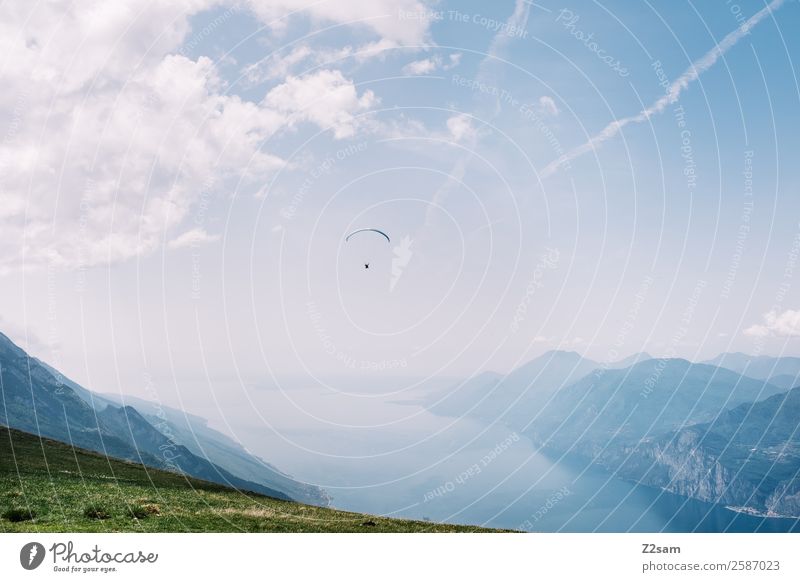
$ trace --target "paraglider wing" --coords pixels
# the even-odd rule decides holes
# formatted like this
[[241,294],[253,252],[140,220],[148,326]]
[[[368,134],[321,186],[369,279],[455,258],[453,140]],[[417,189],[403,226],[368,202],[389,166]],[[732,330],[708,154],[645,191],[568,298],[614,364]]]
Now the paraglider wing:
[[362,228],[364,229],[359,229],[352,232],[346,236],[345,240],[346,242],[350,240],[350,238],[359,233],[368,232],[373,232],[378,234],[386,238],[387,242],[391,242],[390,238],[387,234],[380,230],[373,228]]

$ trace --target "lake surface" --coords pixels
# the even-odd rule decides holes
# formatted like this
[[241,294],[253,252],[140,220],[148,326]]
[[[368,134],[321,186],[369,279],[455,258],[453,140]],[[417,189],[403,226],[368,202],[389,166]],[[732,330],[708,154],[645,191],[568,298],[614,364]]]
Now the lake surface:
[[436,417],[417,405],[398,401],[396,394],[368,398],[313,390],[281,391],[251,391],[237,414],[236,435],[250,450],[296,478],[325,487],[337,508],[382,515],[547,532],[773,532],[800,531],[798,519],[762,518],[732,511],[720,506],[692,500],[617,479],[605,472],[575,460],[557,461],[540,452],[529,439],[504,426],[486,426],[470,420]]

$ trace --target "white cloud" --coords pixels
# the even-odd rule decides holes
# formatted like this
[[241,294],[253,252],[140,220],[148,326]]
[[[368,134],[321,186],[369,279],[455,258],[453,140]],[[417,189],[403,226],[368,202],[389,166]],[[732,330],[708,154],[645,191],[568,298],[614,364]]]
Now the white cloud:
[[543,96],[539,98],[539,107],[541,111],[549,115],[553,116],[557,116],[560,112],[555,102],[551,97],[547,96]]
[[786,310],[782,314],[774,310],[764,314],[764,324],[756,324],[749,327],[744,331],[745,335],[756,337],[781,336],[785,337],[800,336],[800,311],[790,310]]
[[[5,57],[0,73],[0,181],[3,203],[0,213],[0,272],[49,264],[66,269],[126,260],[156,249],[191,216],[194,208],[224,191],[226,180],[254,188],[285,164],[280,157],[262,149],[263,141],[284,127],[307,123],[329,128],[337,139],[351,135],[358,129],[355,114],[378,102],[372,91],[358,93],[352,81],[335,70],[324,70],[311,75],[291,78],[271,90],[260,104],[232,95],[213,61],[202,56],[195,61],[179,54],[190,33],[189,17],[220,2],[209,0],[70,2],[65,0],[21,10],[19,2],[0,4],[0,47]],[[270,0],[269,4],[286,9],[287,2]]]
[[408,63],[403,69],[403,73],[410,75],[424,75],[432,73],[437,69],[439,65],[434,58],[428,58]]
[[[166,232],[182,223],[208,184],[223,182],[227,176],[238,175],[246,181],[268,173],[284,165],[281,159],[258,149],[262,140],[283,125],[283,114],[224,93],[212,62],[204,58],[195,61],[173,54],[131,74],[123,83],[99,70],[94,88],[64,94],[48,83],[32,83],[19,133],[0,146],[0,156],[8,162],[2,183],[3,193],[15,208],[24,200],[24,211],[4,216],[0,232],[1,264],[5,267],[35,267],[45,263],[66,268],[124,260],[156,249]],[[21,91],[30,79],[4,77],[3,85]]]
[[292,11],[298,11],[316,21],[343,23],[360,26],[369,30],[383,38],[400,44],[417,45],[424,44],[428,39],[428,33],[432,12],[425,2],[416,0],[251,0],[247,3],[262,21],[278,29],[282,27],[283,21],[278,20]]
[[298,65],[306,61],[315,54],[311,47],[307,45],[294,46],[287,54],[276,51],[256,63],[250,64],[243,69],[243,74],[250,83],[259,83],[266,80],[282,79],[292,73]]
[[309,73],[315,68],[326,68],[343,66],[344,61],[349,59],[357,63],[361,63],[374,58],[381,58],[394,49],[400,46],[394,41],[383,39],[356,46],[347,45],[342,47],[332,48],[311,47],[307,44],[293,46],[288,52],[280,50],[271,53],[259,61],[249,64],[243,68],[242,72],[248,85],[252,86],[267,81],[273,81],[291,75],[296,76],[304,70]]
[[169,242],[167,246],[171,249],[180,249],[192,247],[197,247],[201,245],[216,242],[221,238],[218,234],[210,234],[201,227],[196,227],[183,233]]
[[610,123],[599,133],[591,137],[588,141],[568,152],[546,166],[542,172],[542,177],[547,177],[555,173],[559,168],[584,154],[594,150],[602,145],[606,141],[614,137],[626,126],[633,123],[639,123],[647,121],[650,117],[659,113],[675,102],[683,91],[703,73],[710,69],[722,56],[744,37],[748,35],[751,29],[783,4],[785,0],[774,0],[725,37],[702,57],[690,65],[679,78],[674,81],[668,88],[665,95],[656,100],[653,104],[636,115],[619,119]]
[[310,121],[324,128],[331,127],[336,138],[348,137],[354,135],[357,125],[356,114],[370,108],[379,101],[372,91],[368,90],[359,95],[352,81],[347,79],[337,70],[322,70],[302,78],[290,77],[281,85],[271,90],[264,99],[264,103],[269,107],[288,116],[287,125],[291,126],[300,121]]
[[446,123],[452,139],[457,142],[468,141],[473,141],[477,133],[472,123],[472,119],[467,114],[460,114],[449,117]]
[[440,69],[445,70],[449,70],[455,67],[460,63],[461,57],[461,53],[451,53],[446,62],[441,55],[435,55],[431,57],[411,62],[404,66],[402,70],[405,75],[425,75],[430,74]]

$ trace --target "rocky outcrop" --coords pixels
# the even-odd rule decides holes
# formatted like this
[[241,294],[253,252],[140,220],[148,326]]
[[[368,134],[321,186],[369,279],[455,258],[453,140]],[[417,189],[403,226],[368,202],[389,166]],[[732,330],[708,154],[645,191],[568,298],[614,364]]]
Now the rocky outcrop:
[[626,460],[619,465],[619,473],[625,477],[681,495],[766,515],[800,516],[800,389],[795,389],[760,402],[744,404],[720,415],[714,422],[697,425],[673,432],[651,442],[642,443],[625,451]]

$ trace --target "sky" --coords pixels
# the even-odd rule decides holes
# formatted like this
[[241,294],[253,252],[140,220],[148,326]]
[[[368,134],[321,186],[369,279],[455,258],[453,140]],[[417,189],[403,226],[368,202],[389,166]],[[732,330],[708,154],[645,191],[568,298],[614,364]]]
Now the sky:
[[[796,2],[580,2],[367,0],[213,0],[64,2],[9,2],[0,7],[0,331],[92,390],[152,396],[152,378],[175,386],[293,379],[348,390],[346,378],[361,377],[360,390],[395,391],[398,378],[467,377],[488,370],[507,371],[550,349],[572,350],[608,362],[638,351],[702,361],[725,351],[800,356],[800,206],[798,165],[800,10]],[[214,391],[167,397],[199,406]],[[367,227],[383,229],[392,242],[367,232],[345,241],[348,232]]]

